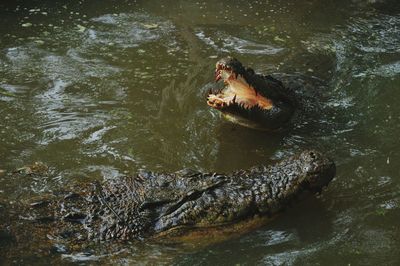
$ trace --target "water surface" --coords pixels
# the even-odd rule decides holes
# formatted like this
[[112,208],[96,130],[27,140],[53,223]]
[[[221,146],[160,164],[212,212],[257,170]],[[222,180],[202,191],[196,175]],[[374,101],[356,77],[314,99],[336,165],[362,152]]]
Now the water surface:
[[[50,1],[5,1],[0,4],[0,133],[0,168],[9,171],[40,160],[50,167],[50,175],[42,178],[10,179],[0,174],[0,201],[9,202],[24,200],[75,183],[109,179],[141,170],[168,171],[191,168],[203,171],[229,171],[262,163],[266,164],[307,148],[317,148],[336,160],[338,176],[321,197],[309,199],[293,207],[264,227],[240,237],[205,247],[146,243],[104,244],[86,249],[79,253],[30,251],[17,250],[20,256],[0,260],[8,262],[37,264],[82,262],[90,264],[96,262],[126,264],[137,263],[195,265],[205,264],[330,265],[394,265],[400,262],[400,228],[400,172],[397,163],[400,158],[400,104],[400,7],[398,1],[332,1],[304,1],[139,1],[87,1],[54,3]],[[227,55],[235,56],[258,72],[298,74],[324,81],[323,98],[319,99],[322,109],[296,125],[289,131],[271,134],[238,127],[225,121],[205,104],[205,93],[213,84],[213,66],[218,58]]]

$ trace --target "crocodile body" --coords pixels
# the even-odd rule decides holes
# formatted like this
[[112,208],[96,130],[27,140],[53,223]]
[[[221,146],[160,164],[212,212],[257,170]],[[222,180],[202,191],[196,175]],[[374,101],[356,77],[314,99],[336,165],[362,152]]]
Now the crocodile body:
[[220,227],[250,220],[254,217],[273,215],[288,206],[291,202],[305,191],[318,192],[330,182],[335,174],[335,166],[333,162],[317,151],[305,151],[300,154],[286,159],[272,166],[260,166],[227,174],[203,173],[186,170],[168,174],[145,172],[129,177],[121,177],[102,183],[95,183],[80,187],[73,192],[59,194],[53,198],[32,203],[24,211],[25,217],[17,223],[24,224],[25,230],[35,230],[30,227],[38,227],[47,234],[80,240],[102,240],[117,239],[124,240],[148,238],[179,231],[185,232],[200,229]]

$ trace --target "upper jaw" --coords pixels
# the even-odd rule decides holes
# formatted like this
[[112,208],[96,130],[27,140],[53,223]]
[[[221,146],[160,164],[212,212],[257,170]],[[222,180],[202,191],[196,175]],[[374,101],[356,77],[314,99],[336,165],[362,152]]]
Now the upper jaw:
[[215,82],[217,82],[221,79],[224,79],[225,82],[229,79],[234,76],[236,79],[238,75],[238,74],[234,72],[232,68],[221,62],[217,62],[216,66],[215,75]]

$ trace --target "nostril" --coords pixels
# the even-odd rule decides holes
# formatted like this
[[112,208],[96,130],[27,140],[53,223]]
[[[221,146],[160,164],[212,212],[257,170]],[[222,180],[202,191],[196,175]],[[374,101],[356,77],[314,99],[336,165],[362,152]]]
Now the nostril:
[[312,159],[316,159],[316,156],[314,152],[310,152],[310,154],[309,154]]

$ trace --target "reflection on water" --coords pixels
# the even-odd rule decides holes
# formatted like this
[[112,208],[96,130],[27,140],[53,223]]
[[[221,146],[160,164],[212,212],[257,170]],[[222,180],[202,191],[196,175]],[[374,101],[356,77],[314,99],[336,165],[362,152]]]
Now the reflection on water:
[[[310,147],[321,149],[336,160],[338,171],[337,178],[323,195],[295,206],[263,228],[232,240],[207,247],[145,243],[95,245],[85,250],[71,251],[60,245],[52,255],[30,253],[13,246],[16,262],[97,262],[127,264],[141,263],[212,264],[374,264],[384,261],[388,264],[398,263],[398,228],[400,196],[399,171],[396,163],[399,159],[400,110],[398,89],[400,82],[400,7],[397,1],[336,1],[332,4],[319,1],[228,2],[164,1],[98,3],[89,0],[75,3],[20,2],[6,1],[0,4],[0,19],[5,26],[0,29],[0,169],[11,170],[40,160],[50,167],[49,175],[39,178],[10,179],[5,175],[0,175],[0,212],[5,212],[1,203],[28,199],[39,194],[58,190],[67,184],[112,178],[122,174],[131,174],[141,169],[172,171],[187,167],[202,170],[228,171],[278,159]],[[235,126],[225,121],[205,104],[205,94],[213,85],[213,67],[217,59],[228,54],[238,57],[244,64],[264,73],[295,74],[301,79],[312,83],[318,97],[311,96],[306,110],[288,131],[275,133],[259,132]],[[0,249],[10,243],[0,229]]]

